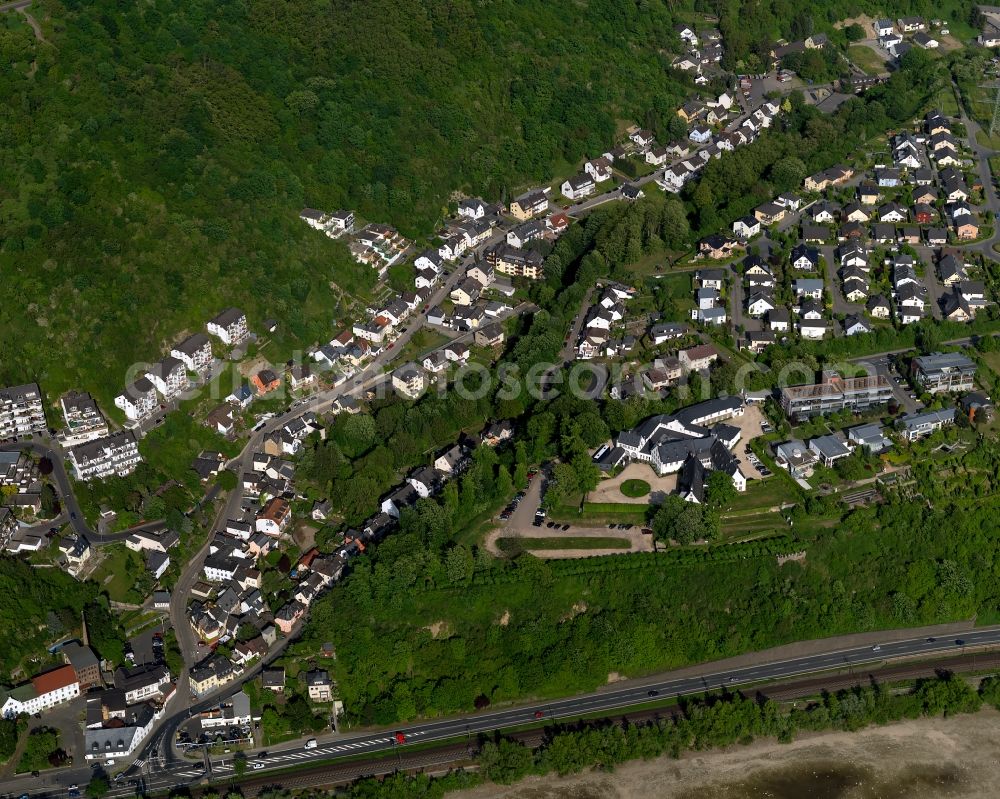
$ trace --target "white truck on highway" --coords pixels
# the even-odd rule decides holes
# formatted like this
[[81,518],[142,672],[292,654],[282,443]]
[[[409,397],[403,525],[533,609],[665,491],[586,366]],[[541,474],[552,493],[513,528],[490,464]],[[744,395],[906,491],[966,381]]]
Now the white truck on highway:
[[305,749],[314,749],[318,747],[317,739],[313,738],[307,740],[304,746]]

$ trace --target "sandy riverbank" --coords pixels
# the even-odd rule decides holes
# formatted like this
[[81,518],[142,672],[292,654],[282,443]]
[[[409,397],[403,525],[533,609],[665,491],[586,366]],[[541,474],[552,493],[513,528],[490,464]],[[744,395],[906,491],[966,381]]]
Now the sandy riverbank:
[[508,787],[488,786],[448,795],[457,799],[634,799],[683,797],[687,799],[864,799],[937,799],[941,797],[972,799],[1000,796],[1000,713],[987,708],[976,715],[911,721],[856,733],[834,733],[803,737],[786,746],[770,741],[704,753],[690,753],[677,760],[668,758],[630,763],[611,773],[588,773],[565,778],[532,778]]

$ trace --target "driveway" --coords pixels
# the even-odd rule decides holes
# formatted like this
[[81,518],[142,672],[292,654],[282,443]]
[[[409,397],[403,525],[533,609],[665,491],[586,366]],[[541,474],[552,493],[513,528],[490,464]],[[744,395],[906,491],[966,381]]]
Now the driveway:
[[738,428],[741,432],[741,437],[733,452],[740,464],[741,469],[748,479],[763,479],[758,471],[750,462],[745,452],[746,445],[753,439],[762,435],[761,422],[765,420],[759,405],[752,404],[746,406],[742,416],[728,419],[724,423]]
[[[677,474],[658,476],[652,467],[644,463],[630,463],[621,473],[614,477],[601,481],[595,490],[587,495],[587,502],[600,502],[623,503],[642,505],[662,503],[666,496],[677,491]],[[619,490],[623,482],[631,479],[642,480],[650,485],[650,493],[640,497],[628,497]]]
[[835,314],[846,314],[857,313],[863,310],[863,305],[849,303],[843,295],[842,284],[837,273],[836,247],[832,245],[820,245],[818,248],[825,262],[826,268],[826,278],[830,295],[832,299],[832,309]]

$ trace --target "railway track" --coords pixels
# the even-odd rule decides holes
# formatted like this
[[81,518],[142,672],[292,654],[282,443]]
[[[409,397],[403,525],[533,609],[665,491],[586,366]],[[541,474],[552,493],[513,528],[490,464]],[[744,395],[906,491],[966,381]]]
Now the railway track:
[[[413,774],[423,772],[434,773],[456,768],[476,768],[475,756],[483,736],[461,743],[452,743],[408,753],[405,748],[397,750],[395,756],[313,766],[281,774],[256,776],[248,775],[237,781],[245,797],[254,797],[270,789],[334,787],[347,784],[362,778],[384,776],[400,771]],[[815,696],[825,691],[837,691],[868,685],[873,681],[888,683],[931,678],[942,672],[1000,672],[1000,652],[985,652],[977,654],[968,653],[947,658],[875,668],[857,668],[807,679],[733,689],[749,696],[759,696],[782,703]],[[647,723],[680,715],[679,707],[667,706],[606,715],[599,721],[634,724]],[[551,729],[581,727],[599,720],[566,721],[551,727],[505,733],[505,737],[513,739],[533,748],[540,746]]]

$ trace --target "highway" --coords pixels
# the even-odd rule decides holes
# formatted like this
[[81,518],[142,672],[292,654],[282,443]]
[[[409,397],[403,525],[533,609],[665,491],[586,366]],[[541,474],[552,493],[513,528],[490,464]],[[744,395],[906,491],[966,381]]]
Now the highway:
[[[651,701],[651,697],[671,697],[724,688],[734,689],[763,681],[780,680],[829,670],[860,669],[889,661],[963,652],[967,649],[1000,645],[1000,625],[943,637],[917,637],[871,646],[839,648],[799,658],[781,659],[741,668],[720,670],[717,664],[708,663],[695,675],[672,679],[669,674],[617,689],[610,687],[579,696],[464,716],[400,726],[395,729],[353,734],[320,736],[316,749],[306,750],[301,743],[248,752],[247,775],[264,776],[268,771],[303,764],[317,764],[341,757],[367,755],[393,749],[397,730],[405,735],[406,744],[425,743],[588,714],[609,713]],[[162,791],[200,781],[206,776],[201,761],[185,761],[176,757],[165,739],[177,726],[165,725],[143,755],[113,787],[110,797],[134,796],[135,787],[127,785],[129,779],[144,778],[146,792]],[[233,755],[212,758],[211,779],[223,780],[234,776]]]

